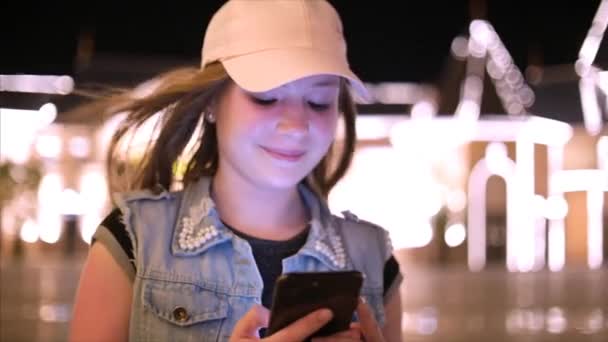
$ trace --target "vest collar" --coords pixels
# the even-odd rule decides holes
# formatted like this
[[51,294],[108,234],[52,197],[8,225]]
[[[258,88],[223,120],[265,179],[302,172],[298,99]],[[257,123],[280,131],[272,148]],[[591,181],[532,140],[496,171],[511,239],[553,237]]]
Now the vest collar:
[[[177,256],[192,256],[200,254],[212,247],[238,237],[229,230],[222,222],[210,194],[211,178],[207,177],[202,178],[184,189],[181,203],[178,213],[171,246],[172,253]],[[311,219],[309,235],[305,244],[298,253],[315,257],[332,269],[337,270],[344,269],[349,264],[342,239],[336,228],[334,219],[326,203],[321,199],[303,182],[298,187],[301,196],[310,212]]]

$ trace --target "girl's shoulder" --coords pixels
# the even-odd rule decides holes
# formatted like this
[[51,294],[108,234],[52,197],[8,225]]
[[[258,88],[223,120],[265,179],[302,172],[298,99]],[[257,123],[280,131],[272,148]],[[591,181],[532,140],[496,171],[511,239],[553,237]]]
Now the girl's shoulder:
[[340,216],[333,214],[333,219],[347,226],[353,226],[358,227],[361,229],[370,230],[371,232],[382,233],[386,232],[386,229],[379,225],[373,222],[362,219],[350,211],[346,210],[341,212],[342,216]]

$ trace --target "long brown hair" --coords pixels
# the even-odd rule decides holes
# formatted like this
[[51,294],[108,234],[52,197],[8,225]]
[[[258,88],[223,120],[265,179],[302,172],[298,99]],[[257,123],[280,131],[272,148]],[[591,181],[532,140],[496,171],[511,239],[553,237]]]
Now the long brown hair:
[[[202,176],[214,176],[218,166],[218,148],[215,124],[211,123],[204,119],[204,113],[214,105],[218,96],[222,96],[230,80],[228,75],[220,63],[215,63],[206,66],[203,70],[192,68],[179,68],[160,75],[155,80],[157,84],[149,94],[135,96],[133,92],[129,92],[109,98],[103,107],[106,114],[126,113],[126,117],[113,136],[107,154],[106,167],[110,192],[144,189],[172,189],[177,183],[186,186]],[[355,122],[356,108],[345,81],[341,81],[339,100],[339,107],[344,123],[344,140],[339,149],[333,144],[329,151],[308,176],[305,181],[325,199],[336,183],[343,177],[351,163],[356,141]],[[143,124],[158,115],[154,136],[150,138],[141,158],[129,160],[124,152],[130,149],[129,143],[124,147],[126,138],[131,137]],[[182,159],[185,166],[182,179],[178,179],[175,165]],[[192,147],[192,151],[184,151],[187,145]]]

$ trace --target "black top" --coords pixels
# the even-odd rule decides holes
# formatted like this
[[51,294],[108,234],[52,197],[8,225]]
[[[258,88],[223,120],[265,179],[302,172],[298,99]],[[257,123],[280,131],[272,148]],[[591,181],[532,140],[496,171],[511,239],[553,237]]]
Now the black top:
[[[307,228],[301,233],[287,241],[277,241],[260,239],[242,233],[231,227],[227,226],[230,229],[237,235],[249,242],[252,249],[253,255],[260,273],[263,280],[264,286],[262,297],[262,303],[265,307],[271,308],[272,296],[275,281],[282,272],[282,260],[296,253],[305,243],[307,239],[309,229]],[[134,269],[135,268],[132,244],[125,229],[124,223],[122,222],[121,213],[118,209],[114,209],[103,221],[101,225],[108,229],[115,238],[128,257]],[[384,295],[386,296],[393,284],[399,280],[399,265],[393,256],[384,264]]]

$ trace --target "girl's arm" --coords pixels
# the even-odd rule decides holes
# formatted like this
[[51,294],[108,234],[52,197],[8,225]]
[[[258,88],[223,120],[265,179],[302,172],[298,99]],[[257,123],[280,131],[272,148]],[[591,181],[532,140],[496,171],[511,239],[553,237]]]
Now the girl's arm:
[[127,341],[129,332],[129,322],[132,293],[132,285],[128,277],[118,264],[104,245],[100,243],[94,243],[91,247],[88,257],[83,268],[75,300],[72,319],[70,324],[69,341]]

